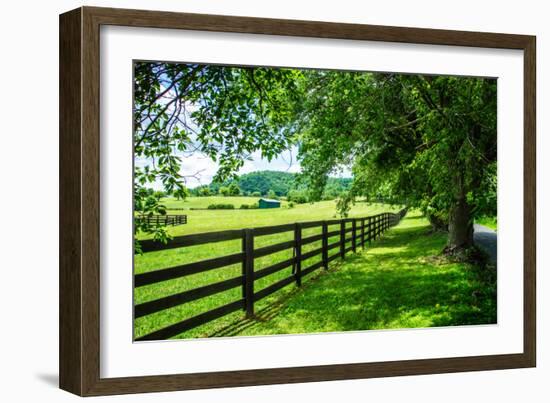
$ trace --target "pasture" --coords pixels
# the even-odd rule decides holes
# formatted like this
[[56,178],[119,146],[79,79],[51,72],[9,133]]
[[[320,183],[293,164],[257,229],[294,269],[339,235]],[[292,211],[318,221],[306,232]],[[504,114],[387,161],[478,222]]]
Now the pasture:
[[[191,198],[185,201],[167,200],[168,213],[188,214],[188,224],[169,228],[169,233],[173,236],[231,229],[237,229],[291,223],[299,221],[329,220],[335,217],[335,201],[327,201],[311,204],[295,205],[294,209],[285,206],[278,209],[232,210],[201,210],[171,211],[170,208],[206,208],[208,204],[222,202],[252,203],[258,198],[204,197],[206,198]],[[134,270],[137,274],[239,252],[241,248],[241,240],[235,240],[147,253],[135,256]],[[134,328],[136,338],[170,324],[214,308],[239,298],[241,294],[240,287],[137,319]],[[232,278],[241,274],[241,264],[235,264],[223,268],[137,288],[134,294],[134,304],[138,304],[202,286]],[[242,317],[243,313],[237,312],[220,319],[184,333],[177,337],[205,337],[211,335]],[[359,202],[350,211],[350,217],[363,217],[390,211],[398,211],[398,207],[393,208],[387,205]],[[292,250],[285,250],[256,260],[256,271],[275,263],[292,257]],[[291,240],[292,233],[282,233],[255,238],[256,248]],[[291,268],[261,278],[254,285],[260,289],[289,275]],[[258,303],[258,311],[269,306],[292,291],[295,287],[288,287],[266,298]],[[304,253],[319,248],[320,242],[315,242],[304,247]],[[320,230],[313,228],[304,230],[303,237],[318,234]],[[314,263],[314,257],[311,261],[304,261],[304,265]],[[337,235],[329,240],[336,241]]]
[[[258,201],[259,197],[233,197],[212,196],[208,197],[190,197],[185,200],[177,200],[171,197],[160,201],[167,207],[167,214],[186,214],[189,222],[185,225],[169,228],[168,233],[173,236],[231,229],[236,229],[283,224],[306,221],[327,220],[340,217],[336,214],[336,202],[332,200],[313,203],[295,204],[293,208],[289,208],[289,203],[282,201],[282,207],[274,209],[257,209],[243,210],[239,209],[241,204],[252,204]],[[357,202],[350,211],[349,217],[362,217],[385,212],[397,212],[401,207],[377,203]],[[209,204],[226,204],[234,204],[236,210],[206,210]],[[147,237],[138,235],[138,239],[144,239]],[[172,210],[175,208],[183,208],[186,210]]]

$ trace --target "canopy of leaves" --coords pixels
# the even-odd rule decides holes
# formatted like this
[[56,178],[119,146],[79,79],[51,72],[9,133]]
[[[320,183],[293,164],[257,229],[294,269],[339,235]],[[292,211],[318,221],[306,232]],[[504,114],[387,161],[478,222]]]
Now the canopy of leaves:
[[428,213],[446,217],[458,200],[466,200],[474,216],[496,214],[496,164],[497,152],[496,129],[496,80],[478,78],[392,74],[375,74],[352,72],[308,71],[303,81],[303,102],[296,106],[300,125],[300,160],[316,197],[320,197],[327,176],[337,166],[346,165],[352,167],[354,175],[353,191],[347,196],[350,203],[356,195],[377,197],[419,208]]

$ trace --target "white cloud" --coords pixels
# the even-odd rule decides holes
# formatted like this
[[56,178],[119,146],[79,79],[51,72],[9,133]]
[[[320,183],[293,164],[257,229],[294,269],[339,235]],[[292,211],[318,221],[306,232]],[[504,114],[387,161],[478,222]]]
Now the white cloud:
[[218,169],[218,164],[209,157],[201,153],[195,153],[189,156],[182,157],[180,173],[185,179],[186,185],[189,189],[197,186],[209,184],[212,180]]
[[[180,174],[186,178],[187,187],[192,188],[197,186],[210,184],[218,169],[219,164],[213,161],[208,157],[201,153],[195,153],[190,156],[182,157],[182,161]],[[278,156],[271,161],[262,158],[260,150],[251,154],[250,159],[245,160],[243,166],[237,173],[241,175],[252,172],[265,170],[284,171],[294,173],[301,172],[301,167],[296,158],[297,149],[295,147]]]
[[237,172],[242,175],[249,172],[265,170],[284,171],[294,173],[301,172],[301,167],[296,157],[297,151],[296,146],[291,149],[282,153],[278,156],[270,161],[261,157],[261,153],[258,151],[251,155],[251,160],[245,161],[244,166]]

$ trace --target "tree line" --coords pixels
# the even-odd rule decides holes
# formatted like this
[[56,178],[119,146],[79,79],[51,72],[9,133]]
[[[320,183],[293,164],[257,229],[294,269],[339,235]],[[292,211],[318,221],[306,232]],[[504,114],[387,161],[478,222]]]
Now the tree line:
[[[283,197],[291,201],[302,203],[309,202],[309,192],[306,184],[300,181],[299,174],[282,171],[276,171],[266,170],[247,173],[224,181],[214,181],[208,185],[204,185],[189,189],[189,194],[193,196],[209,196],[213,195],[234,196],[247,196],[275,198]],[[329,177],[324,187],[320,198],[324,200],[332,200],[338,198],[351,189],[352,178],[345,178]]]

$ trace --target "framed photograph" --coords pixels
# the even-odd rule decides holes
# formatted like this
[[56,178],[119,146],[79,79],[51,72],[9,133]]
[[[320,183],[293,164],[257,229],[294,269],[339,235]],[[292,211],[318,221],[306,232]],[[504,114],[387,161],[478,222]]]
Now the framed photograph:
[[536,187],[535,156],[535,37],[520,35],[83,7],[60,15],[60,388],[82,396],[534,367],[536,362],[535,287]]

